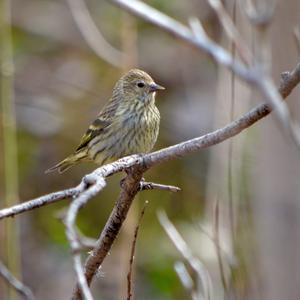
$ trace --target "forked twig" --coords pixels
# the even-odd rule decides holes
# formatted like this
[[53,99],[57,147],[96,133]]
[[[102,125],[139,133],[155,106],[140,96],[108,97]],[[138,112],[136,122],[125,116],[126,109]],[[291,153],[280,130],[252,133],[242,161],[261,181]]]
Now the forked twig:
[[140,189],[143,190],[151,190],[155,189],[168,191],[172,192],[176,192],[175,193],[180,191],[182,190],[178,187],[170,185],[165,185],[151,182],[141,181],[140,184]]
[[66,234],[70,244],[73,257],[74,268],[77,276],[77,278],[80,288],[85,300],[92,300],[93,298],[85,277],[84,272],[81,261],[81,256],[80,252],[82,247],[79,241],[79,237],[77,236],[76,223],[76,218],[80,209],[93,197],[97,194],[105,187],[106,183],[103,177],[99,176],[85,176],[85,184],[90,186],[76,198],[74,199],[69,208],[66,217],[64,221],[66,226]]

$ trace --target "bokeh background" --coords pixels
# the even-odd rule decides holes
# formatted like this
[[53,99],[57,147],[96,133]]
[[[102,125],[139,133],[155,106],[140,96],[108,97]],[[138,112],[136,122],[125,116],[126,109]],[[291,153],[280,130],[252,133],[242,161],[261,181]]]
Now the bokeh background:
[[[264,99],[241,82],[228,71],[216,65],[210,58],[157,28],[131,16],[106,1],[88,0],[86,4],[96,25],[109,43],[127,55],[113,65],[95,53],[85,40],[74,21],[67,1],[49,0],[11,0],[13,49],[15,106],[17,125],[19,183],[16,191],[21,201],[77,185],[84,174],[96,169],[94,164],[82,164],[63,174],[44,174],[45,170],[67,156],[77,145],[82,135],[110,96],[115,82],[129,68],[138,67],[150,73],[156,82],[167,88],[157,96],[157,105],[161,113],[160,135],[155,150],[201,135],[226,124]],[[146,180],[179,186],[183,190],[176,194],[160,191],[141,192],[136,199],[119,237],[102,267],[93,286],[94,299],[116,300],[126,298],[126,276],[129,264],[129,253],[138,216],[145,199],[149,201],[141,226],[137,244],[134,284],[136,299],[190,299],[190,295],[184,290],[173,268],[175,262],[182,259],[157,221],[156,210],[163,209],[178,228],[193,251],[207,267],[211,275],[216,299],[222,299],[224,294],[216,251],[213,241],[214,207],[217,200],[220,205],[220,240],[225,271],[229,286],[229,294],[236,299],[300,299],[300,185],[300,154],[284,134],[273,117],[268,117],[237,137],[218,146],[153,168],[145,176]],[[0,253],[2,261],[13,262],[14,273],[30,286],[38,299],[69,299],[75,278],[68,244],[61,218],[70,200],[65,201],[28,212],[14,218],[10,223],[0,221]],[[293,31],[300,21],[300,2],[291,0],[278,2],[270,30],[273,78],[278,84],[281,72],[296,67],[300,54],[294,40]],[[152,0],[147,3],[185,23],[192,16],[200,18],[210,36],[230,50],[231,45],[206,1]],[[96,238],[101,231],[117,198],[121,174],[108,179],[108,186],[79,213],[78,224],[84,235]],[[230,15],[234,14],[237,27],[253,51],[260,45],[255,45],[255,33],[243,11],[243,0],[234,9],[235,1],[229,0],[224,2]],[[3,130],[0,134],[0,207],[5,207]],[[300,119],[299,86],[289,98],[288,103],[294,118]],[[17,295],[8,291],[4,283],[0,278],[0,299],[18,299]],[[234,215],[233,222],[228,211],[232,202]]]

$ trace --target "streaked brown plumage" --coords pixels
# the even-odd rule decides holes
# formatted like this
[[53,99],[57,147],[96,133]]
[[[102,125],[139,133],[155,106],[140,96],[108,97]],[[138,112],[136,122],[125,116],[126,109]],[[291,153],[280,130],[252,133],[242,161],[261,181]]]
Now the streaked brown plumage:
[[80,143],[75,152],[59,163],[45,172],[50,172],[56,170],[61,173],[77,163],[85,161],[94,161],[100,165],[105,163],[128,155],[149,152],[153,147],[156,141],[159,131],[160,115],[155,103],[155,91],[165,89],[154,82],[152,78],[145,72],[137,69],[133,69],[119,79],[113,90],[112,97],[101,111],[96,119],[90,126],[86,133],[82,138]]

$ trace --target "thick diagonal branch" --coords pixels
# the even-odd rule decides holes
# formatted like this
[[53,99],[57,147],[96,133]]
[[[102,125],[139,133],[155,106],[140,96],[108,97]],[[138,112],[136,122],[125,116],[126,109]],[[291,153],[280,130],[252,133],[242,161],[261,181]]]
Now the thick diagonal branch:
[[[145,170],[144,168],[135,166],[131,168],[127,175],[122,184],[122,189],[116,204],[98,240],[94,249],[91,253],[87,259],[85,266],[85,274],[88,285],[90,285],[93,278],[103,261],[110,249],[113,243],[116,238],[123,223],[126,218],[128,212],[134,198],[140,189],[140,182],[142,178],[142,175]],[[82,299],[81,292],[79,285],[77,284],[73,295],[73,299]]]

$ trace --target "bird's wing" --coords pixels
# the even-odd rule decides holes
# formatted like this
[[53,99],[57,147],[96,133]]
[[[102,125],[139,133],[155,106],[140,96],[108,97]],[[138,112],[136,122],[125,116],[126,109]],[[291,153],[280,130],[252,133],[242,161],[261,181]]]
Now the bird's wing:
[[100,112],[97,119],[89,126],[89,128],[85,134],[82,138],[79,145],[76,150],[76,152],[78,152],[85,148],[94,137],[100,134],[103,130],[105,128],[111,124],[114,118],[116,112],[118,108],[119,103],[118,99],[120,100],[120,94],[117,98],[118,94],[117,94],[112,96],[112,97]]
[[77,146],[76,152],[78,152],[87,146],[92,139],[96,136],[100,134],[103,130],[105,128],[112,123],[108,120],[103,119],[99,116],[89,127],[87,131],[82,138],[78,147]]

